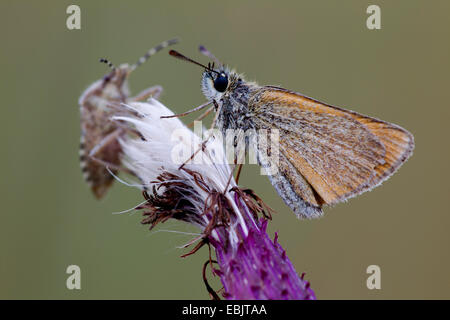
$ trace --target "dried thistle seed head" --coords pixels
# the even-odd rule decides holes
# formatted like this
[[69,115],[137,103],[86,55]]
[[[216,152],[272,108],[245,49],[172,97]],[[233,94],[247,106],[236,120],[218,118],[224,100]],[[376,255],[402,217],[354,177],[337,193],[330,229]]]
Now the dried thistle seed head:
[[[130,103],[130,107],[138,111],[143,117],[130,117],[118,116],[113,119],[129,123],[133,129],[140,133],[144,139],[138,139],[132,136],[124,136],[120,140],[125,156],[123,161],[126,167],[136,173],[140,181],[145,182],[143,189],[150,191],[147,205],[141,206],[147,210],[144,222],[153,226],[170,218],[191,222],[205,230],[212,231],[216,224],[226,224],[229,219],[230,213],[225,210],[218,210],[217,214],[205,213],[212,206],[216,211],[218,202],[224,208],[233,207],[227,203],[233,199],[229,193],[222,194],[227,186],[231,171],[226,161],[222,146],[219,141],[212,141],[208,147],[194,157],[192,161],[179,170],[180,166],[185,159],[178,160],[177,151],[184,147],[188,150],[195,150],[201,146],[202,140],[191,131],[177,118],[161,119],[161,116],[172,115],[171,111],[155,99],[151,99],[148,103]],[[229,184],[229,188],[237,188],[233,178]],[[211,223],[212,216],[218,219]],[[184,154],[189,157],[191,151]]]

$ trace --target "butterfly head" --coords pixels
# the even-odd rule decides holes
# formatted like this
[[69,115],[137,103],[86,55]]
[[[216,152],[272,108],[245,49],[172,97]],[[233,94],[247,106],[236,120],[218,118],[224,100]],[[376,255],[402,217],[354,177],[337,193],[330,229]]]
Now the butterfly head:
[[[200,52],[206,55],[214,61],[215,63],[210,63],[207,65],[202,64],[174,50],[170,50],[169,54],[179,59],[198,65],[204,69],[201,82],[202,90],[205,96],[209,101],[214,100],[219,102],[222,97],[233,91],[238,82],[242,81],[239,76],[221,63],[208,51],[203,46],[199,46]],[[218,67],[214,67],[217,62]]]
[[210,67],[203,72],[201,81],[202,91],[205,96],[208,100],[214,100],[219,101],[225,95],[226,95],[235,88],[237,82],[242,81],[234,71],[230,71],[227,67],[220,66],[222,67],[216,69],[210,65]]

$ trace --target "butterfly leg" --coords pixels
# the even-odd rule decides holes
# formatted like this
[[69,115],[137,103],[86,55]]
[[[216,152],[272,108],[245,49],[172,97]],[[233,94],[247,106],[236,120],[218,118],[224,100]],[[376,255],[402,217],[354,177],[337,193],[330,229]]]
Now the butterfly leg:
[[206,147],[206,143],[208,142],[211,137],[210,135],[209,137],[202,141],[200,147],[194,152],[193,153],[178,169],[180,170],[183,169],[186,164],[190,161],[194,159],[197,154],[201,151],[205,151]]
[[233,167],[232,169],[226,185],[224,192],[227,192],[228,187],[231,182],[232,177],[233,178],[235,170],[236,170],[237,167],[237,171],[235,179],[236,184],[238,184],[241,171],[242,171],[243,162],[242,161],[238,161],[236,157],[235,156]]
[[238,168],[235,179],[237,185],[239,182],[239,180],[243,165],[242,163],[238,165]]
[[151,97],[155,98],[153,99],[158,99],[160,96],[163,90],[164,89],[160,86],[153,86],[142,91],[138,94],[130,99],[132,100],[130,101],[136,102],[143,101],[148,99]]
[[[236,169],[237,167],[237,172],[235,178],[236,185],[237,184],[238,184],[241,171],[242,171],[242,167],[245,162],[245,152],[241,152],[243,150],[237,148],[238,144],[235,140],[234,147],[236,149],[234,149],[237,154],[235,152],[233,166],[225,189],[224,192],[226,192],[233,177]],[[244,151],[246,150],[246,147],[244,147]]]
[[206,111],[193,121],[186,126],[189,128],[190,128],[194,126],[194,122],[196,121],[200,121],[204,119],[205,117],[209,115],[209,113],[215,108],[211,107],[206,110]]
[[[206,144],[212,136],[211,135],[206,138],[206,139],[202,141],[200,148],[199,148],[192,154],[190,158],[185,161],[179,168],[179,170],[183,169],[183,167],[197,155],[200,151],[204,151],[206,147]],[[216,126],[220,109],[215,100],[213,100],[214,105],[217,111],[211,124],[210,129],[211,130]]]

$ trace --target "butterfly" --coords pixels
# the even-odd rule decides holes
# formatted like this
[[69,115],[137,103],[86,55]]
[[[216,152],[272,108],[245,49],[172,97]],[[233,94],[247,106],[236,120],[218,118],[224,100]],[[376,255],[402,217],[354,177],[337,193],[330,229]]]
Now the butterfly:
[[261,86],[255,83],[245,81],[243,76],[225,66],[204,47],[200,45],[200,51],[215,61],[206,66],[171,49],[170,54],[175,57],[198,65],[204,68],[201,81],[202,91],[208,102],[190,111],[196,111],[213,104],[207,111],[215,110],[213,126],[226,135],[229,130],[244,132],[251,130],[258,131],[276,131],[279,136],[277,146],[278,158],[276,162],[266,155],[269,151],[267,143],[246,143],[257,150],[259,164],[263,164],[262,158],[266,161],[265,167],[277,166],[276,172],[268,175],[272,184],[285,203],[301,218],[315,218],[322,215],[324,206],[337,204],[376,187],[391,176],[412,154],[414,147],[414,138],[411,133],[397,125],[318,101],[297,92],[274,86]]

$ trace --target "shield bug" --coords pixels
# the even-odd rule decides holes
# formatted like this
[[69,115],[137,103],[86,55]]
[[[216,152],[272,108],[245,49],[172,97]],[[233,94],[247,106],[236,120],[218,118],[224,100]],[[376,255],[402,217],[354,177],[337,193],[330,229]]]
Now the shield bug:
[[162,91],[162,87],[154,86],[144,90],[134,97],[129,97],[128,78],[131,72],[153,55],[166,47],[178,43],[177,38],[163,42],[152,48],[133,65],[123,64],[117,67],[104,58],[100,60],[111,68],[110,72],[101,79],[96,81],[86,89],[79,99],[81,121],[80,158],[80,163],[84,178],[90,186],[93,193],[99,199],[103,197],[115,179],[110,170],[114,175],[120,170],[126,170],[120,166],[122,151],[118,139],[127,131],[117,122],[111,121],[111,117],[119,112],[124,112],[120,105],[135,101],[141,101],[151,97],[158,98]]

